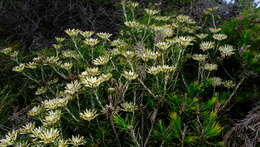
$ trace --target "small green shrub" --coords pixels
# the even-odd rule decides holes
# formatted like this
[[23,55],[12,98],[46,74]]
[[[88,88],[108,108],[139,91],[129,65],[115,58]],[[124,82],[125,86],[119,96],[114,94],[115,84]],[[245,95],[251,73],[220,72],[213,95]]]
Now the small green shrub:
[[260,9],[258,8],[256,9],[252,9],[243,11],[238,17],[232,19],[225,22],[221,27],[223,30],[223,32],[230,35],[228,42],[233,43],[231,42],[236,42],[236,46],[239,47],[240,47],[244,45],[250,45],[250,48],[254,49],[259,51],[260,41],[260,35],[259,37],[260,31],[260,19],[259,21]]
[[[225,110],[234,94],[241,83],[236,84],[225,76],[218,78],[218,70],[222,68],[221,63],[237,52],[232,46],[224,44],[223,40],[227,39],[227,35],[219,33],[220,28],[211,28],[207,30],[201,30],[194,20],[187,16],[179,15],[175,17],[169,16],[161,16],[159,10],[155,8],[142,10],[138,8],[138,3],[122,1],[122,6],[125,22],[125,26],[117,36],[107,33],[98,33],[73,29],[66,30],[67,38],[56,38],[57,43],[51,48],[38,52],[31,62],[24,63],[16,56],[11,56],[12,60],[19,64],[12,69],[35,83],[31,86],[34,87],[37,105],[31,104],[31,109],[28,113],[32,120],[27,125],[12,129],[1,141],[1,146],[15,145],[64,146],[71,145],[78,146],[82,145],[93,146],[175,146],[216,146],[223,145],[221,134],[223,128],[219,122],[219,112]],[[7,55],[13,55],[14,51],[10,47],[0,51]]]

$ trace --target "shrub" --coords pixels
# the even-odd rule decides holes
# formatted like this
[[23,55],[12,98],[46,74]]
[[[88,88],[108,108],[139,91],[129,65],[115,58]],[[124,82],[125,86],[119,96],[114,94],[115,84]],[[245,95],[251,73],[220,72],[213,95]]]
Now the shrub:
[[11,47],[0,51],[7,55],[14,55],[10,58],[18,63],[12,70],[23,75],[34,82],[36,99],[39,104],[29,106],[32,108],[28,113],[32,120],[25,125],[11,130],[1,141],[1,145],[5,146],[12,145],[38,145],[65,146],[69,144],[76,146],[83,145],[94,146],[98,145],[107,146],[202,146],[217,146],[223,144],[220,136],[223,129],[218,120],[222,116],[218,113],[225,110],[243,80],[236,84],[225,76],[220,79],[218,71],[221,67],[221,63],[234,54],[236,50],[230,45],[225,45],[222,41],[226,39],[227,35],[219,33],[220,28],[211,28],[207,30],[201,30],[194,20],[187,16],[179,15],[175,17],[169,16],[161,16],[157,7],[142,9],[138,8],[138,3],[122,1],[122,6],[125,22],[125,26],[117,36],[107,33],[98,33],[73,29],[66,30],[67,38],[57,37],[54,47],[38,52],[31,62],[23,63],[16,55]]
[[258,8],[256,9],[252,9],[243,11],[238,17],[232,19],[225,22],[221,27],[222,28],[224,33],[230,34],[230,38],[228,39],[230,43],[232,42],[236,42],[237,47],[240,47],[244,45],[250,45],[252,49],[260,51],[259,50],[260,43],[259,45],[260,39],[259,35],[260,33],[260,26],[259,17],[260,9]]

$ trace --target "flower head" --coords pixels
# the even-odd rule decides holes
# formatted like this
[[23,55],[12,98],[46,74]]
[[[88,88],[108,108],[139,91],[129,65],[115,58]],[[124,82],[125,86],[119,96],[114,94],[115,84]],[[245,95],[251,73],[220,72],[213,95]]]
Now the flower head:
[[235,83],[233,81],[229,80],[225,81],[222,82],[223,86],[229,89],[234,87],[235,85]]
[[43,107],[47,109],[53,110],[60,107],[65,107],[67,105],[68,101],[68,99],[64,98],[53,98],[55,99],[46,100],[42,102]]
[[71,140],[70,138],[69,140],[70,144],[74,145],[72,146],[77,146],[84,145],[86,142],[84,137],[82,136],[78,136],[80,135],[76,136],[72,136]]
[[29,122],[31,123],[28,123],[25,125],[20,129],[19,128],[19,132],[23,134],[29,133],[33,132],[32,131],[35,127],[35,123]]
[[134,21],[127,21],[123,23],[128,27],[133,28],[141,28],[144,26],[138,22]]
[[47,115],[43,121],[43,124],[47,126],[49,125],[53,125],[57,123],[60,119],[61,115],[61,111],[60,110],[56,110],[54,111],[49,111]]
[[12,70],[16,72],[22,72],[24,70],[25,66],[25,64],[19,64],[19,65],[14,67]]
[[113,35],[109,33],[100,32],[102,33],[97,33],[97,36],[104,40],[109,40],[109,38]]
[[44,128],[38,127],[40,128],[35,128],[32,132],[34,137],[41,138],[39,139],[43,140],[44,143],[47,144],[54,142],[59,136],[59,131],[57,129],[53,128],[47,129],[48,128]]
[[128,112],[132,112],[138,109],[138,105],[137,107],[133,102],[125,102],[121,104],[122,110]]
[[213,38],[219,41],[227,39],[227,35],[223,34],[215,34],[214,33]]
[[200,39],[204,39],[209,35],[207,34],[197,34],[196,36]]
[[194,54],[192,57],[193,59],[200,62],[204,62],[208,57],[207,55],[201,54]]
[[162,50],[166,50],[172,45],[166,42],[158,42],[158,44],[157,42],[155,46]]
[[217,64],[211,64],[207,63],[204,65],[204,69],[210,71],[217,70],[218,66]]
[[195,24],[196,22],[188,16],[186,15],[178,15],[176,19],[177,19],[178,22],[183,23],[191,24]]
[[139,4],[140,3],[136,2],[129,1],[128,3],[127,1],[127,6],[133,8],[135,8],[139,6]]
[[30,62],[26,64],[25,67],[26,68],[32,69],[36,69],[37,67],[37,63],[35,62]]
[[131,51],[124,51],[120,53],[124,56],[124,57],[129,59],[134,57],[136,55],[135,52]]
[[64,63],[60,65],[60,67],[68,71],[72,68],[73,64],[71,63]]
[[84,40],[84,43],[92,47],[98,44],[99,42],[99,40],[91,38],[88,38]]
[[90,76],[91,77],[86,77],[81,79],[82,84],[83,84],[87,87],[93,88],[97,87],[102,83],[108,80],[112,77],[112,74],[108,73],[109,74],[103,74],[98,77]]
[[126,72],[128,71],[124,71],[123,76],[128,80],[133,80],[137,78],[138,76],[138,74],[137,74],[132,71]]
[[81,85],[79,81],[75,80],[76,81],[72,81],[72,82],[67,84],[65,88],[65,93],[72,95],[74,95],[74,94],[79,92],[81,88]]
[[40,95],[45,94],[48,90],[48,88],[46,87],[41,87],[37,89],[35,93],[36,95]]
[[80,33],[83,37],[87,38],[91,37],[94,33],[93,31],[81,31]]
[[94,119],[94,118],[98,116],[97,111],[93,109],[86,109],[85,111],[80,113],[80,117],[84,119],[85,120],[90,121]]
[[223,45],[225,46],[220,46],[219,49],[221,53],[221,56],[224,57],[228,57],[234,54],[234,50],[232,46],[230,45]]
[[30,116],[34,116],[39,115],[42,111],[43,110],[41,106],[34,106],[27,114]]
[[150,9],[144,9],[147,14],[152,16],[158,14],[160,12],[158,10]]
[[214,48],[214,44],[215,46],[214,42],[210,42],[208,41],[206,42],[202,42],[200,45],[200,49],[203,49],[201,50],[206,51],[210,49]]
[[183,46],[186,47],[190,45],[192,45],[192,40],[193,42],[194,38],[190,36],[181,36],[179,37],[178,38],[178,43]]
[[7,133],[9,134],[6,134],[4,138],[0,140],[0,146],[9,146],[14,145],[15,142],[17,138],[17,132],[18,131],[14,130],[10,132]]
[[103,65],[107,63],[108,63],[108,61],[112,58],[108,56],[101,56],[93,60],[93,64],[96,65]]
[[160,53],[158,52],[154,52],[149,50],[145,50],[141,55],[141,57],[144,61],[153,60],[157,59],[160,55]]
[[213,33],[217,33],[222,30],[221,29],[221,28],[209,28],[209,30]]
[[214,77],[210,78],[210,79],[212,83],[211,82],[212,86],[216,87],[221,85],[222,83],[222,79],[218,77]]
[[78,35],[81,31],[77,29],[69,29],[65,30],[65,33],[71,37],[74,37]]

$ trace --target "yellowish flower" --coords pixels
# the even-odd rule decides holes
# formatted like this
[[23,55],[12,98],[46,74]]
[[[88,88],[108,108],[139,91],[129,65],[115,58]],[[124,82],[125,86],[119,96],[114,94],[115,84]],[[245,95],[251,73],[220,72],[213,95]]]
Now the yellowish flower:
[[100,74],[100,72],[98,68],[99,67],[95,67],[93,68],[86,68],[86,70],[81,73],[80,77],[83,78],[89,76],[95,76],[99,74]]
[[7,54],[5,55],[10,55],[10,54],[13,50],[14,49],[10,47],[6,47],[8,48],[5,48],[1,50],[0,49],[0,53]]
[[62,55],[66,58],[70,58],[79,59],[80,57],[77,53],[76,51],[71,50],[67,50],[63,52],[62,51]]
[[221,53],[221,56],[224,57],[228,57],[234,54],[234,50],[232,46],[230,45],[223,45],[225,46],[220,46],[219,49]]
[[207,55],[201,54],[195,54],[191,57],[195,60],[201,62],[205,62],[205,60],[209,57]]
[[210,71],[217,70],[218,66],[217,64],[211,64],[207,63],[204,65],[204,69]]
[[133,28],[139,28],[144,26],[139,23],[140,22],[133,21],[127,21],[123,23],[128,27]]
[[192,40],[193,42],[194,38],[189,36],[181,36],[179,37],[178,38],[179,44],[185,47],[190,46],[188,45],[192,45]]
[[210,78],[210,79],[212,83],[212,86],[216,87],[221,85],[222,83],[222,79],[218,77],[214,77]]
[[61,107],[65,107],[67,105],[68,101],[68,99],[64,98],[53,98],[55,99],[46,100],[42,102],[43,107],[47,109],[53,110],[58,108]]
[[109,33],[100,32],[102,33],[97,33],[97,36],[104,40],[109,40],[109,38],[113,35]]
[[166,50],[172,45],[166,42],[159,42],[155,44],[155,46],[162,50]]
[[160,21],[168,21],[172,18],[169,16],[154,16],[153,19]]
[[122,51],[121,54],[126,58],[130,59],[134,57],[136,55],[135,52],[131,51]]
[[127,4],[128,7],[135,8],[139,6],[139,3],[130,1],[128,1]]
[[26,68],[32,69],[36,69],[37,67],[37,63],[35,62],[30,62],[26,64],[25,67]]
[[152,16],[158,14],[160,12],[158,10],[150,9],[144,9],[147,14]]
[[25,66],[25,64],[21,64],[23,63],[19,64],[19,65],[14,67],[12,70],[16,72],[22,72],[24,70]]
[[225,81],[222,82],[223,86],[229,89],[235,87],[235,83],[233,81],[229,80]]
[[132,102],[125,102],[121,104],[122,110],[128,112],[132,112],[136,110],[138,110],[138,106],[137,106]]
[[67,147],[68,145],[68,141],[67,140],[59,139],[58,143],[58,147]]
[[78,32],[82,32],[80,30],[76,29],[69,29],[65,30],[65,33],[69,35],[70,37],[74,37],[78,35],[80,33]]
[[58,41],[56,42],[60,44],[61,43],[66,39],[62,37],[55,37],[55,40]]
[[214,42],[212,42],[206,41],[208,42],[202,42],[200,45],[200,49],[204,51],[206,51],[210,49],[214,48],[214,44],[215,46]]
[[61,111],[60,110],[56,110],[54,111],[49,111],[47,115],[47,117],[46,115],[44,121],[43,119],[43,124],[46,126],[53,125],[57,123],[60,119],[61,115]]
[[106,55],[107,56],[101,56],[95,59],[94,59],[92,63],[97,66],[99,65],[103,65],[107,63],[108,63],[111,58],[112,57],[110,57]]
[[34,106],[27,114],[30,116],[35,116],[39,115],[42,111],[43,110],[41,106]]
[[177,19],[178,22],[183,23],[191,24],[195,24],[196,22],[188,16],[184,15],[178,15],[176,19]]
[[209,30],[213,33],[217,33],[222,30],[221,29],[221,28],[209,28]]
[[215,34],[214,33],[213,38],[219,41],[227,39],[227,35],[223,34]]
[[71,63],[64,63],[59,66],[64,69],[69,71],[72,67],[74,65]]
[[159,52],[154,52],[149,50],[145,50],[144,53],[141,54],[141,58],[145,61],[147,61],[151,59],[151,60],[155,60],[156,59],[160,56]]
[[124,40],[118,39],[117,40],[113,40],[111,43],[111,46],[122,48],[127,46],[127,44]]
[[98,116],[97,111],[93,109],[89,109],[89,111],[87,108],[84,112],[80,113],[80,117],[84,119],[84,120],[91,121],[92,120]]
[[48,88],[44,87],[41,87],[37,89],[35,93],[37,95],[41,95],[47,92]]
[[71,140],[70,138],[69,140],[70,144],[74,145],[72,146],[77,146],[84,145],[86,142],[84,137],[82,136],[78,136],[80,135],[76,136],[72,136]]
[[20,133],[25,134],[33,132],[32,131],[35,127],[35,123],[29,122],[31,123],[28,123],[25,125],[20,129],[19,130]]
[[58,129],[53,128],[47,129],[48,128],[44,128],[38,127],[40,128],[36,128],[31,132],[33,132],[33,136],[34,136],[41,139],[45,144],[48,144],[53,142],[59,137],[59,133]]
[[0,140],[0,146],[1,146],[5,147],[14,145],[15,142],[17,138],[17,132],[18,131],[14,130],[10,132],[7,133],[9,134],[6,134],[4,138]]
[[98,44],[99,42],[99,40],[91,38],[88,38],[84,40],[84,43],[92,47]]
[[138,74],[137,74],[132,71],[126,72],[128,71],[124,71],[123,76],[124,77],[128,80],[133,80],[137,78],[138,76]]
[[159,73],[160,71],[161,73],[161,66],[153,66],[148,69],[148,73],[155,75]]
[[80,33],[84,38],[88,38],[92,36],[94,33],[93,31],[81,31]]
[[67,94],[74,95],[74,94],[79,92],[81,88],[81,83],[80,85],[79,81],[75,80],[76,81],[72,81],[72,82],[67,84],[65,88],[65,91],[63,91]]
[[87,87],[93,88],[97,87],[102,83],[108,80],[112,77],[112,74],[108,73],[110,74],[103,74],[98,77],[92,77],[94,76],[88,77],[86,77],[81,80],[82,84],[83,84]]
[[209,34],[198,34],[196,35],[200,40],[201,38],[201,40],[206,38],[208,35]]

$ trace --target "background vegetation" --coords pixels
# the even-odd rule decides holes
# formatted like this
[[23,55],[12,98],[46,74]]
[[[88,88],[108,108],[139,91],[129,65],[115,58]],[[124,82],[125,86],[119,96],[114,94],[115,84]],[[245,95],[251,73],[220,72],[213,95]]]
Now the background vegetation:
[[[222,43],[233,45],[236,50],[236,54],[219,65],[221,67],[216,74],[225,79],[230,79],[238,83],[243,79],[227,108],[219,113],[221,117],[214,118],[222,127],[223,131],[214,136],[213,139],[206,140],[206,144],[214,146],[221,145],[223,140],[229,146],[238,146],[242,145],[249,146],[256,146],[258,134],[255,133],[259,130],[259,110],[259,93],[260,89],[259,84],[259,55],[260,13],[259,8],[255,8],[251,1],[237,1],[233,4],[227,4],[222,1],[201,0],[161,1],[144,1],[140,0],[139,10],[137,10],[136,17],[141,22],[147,20],[140,11],[145,8],[155,8],[154,2],[161,4],[156,7],[161,10],[161,15],[171,16],[175,17],[180,14],[185,14],[196,20],[199,25],[208,33],[207,28],[218,26],[223,29],[220,33],[228,35],[228,39]],[[15,51],[19,51],[18,59],[23,63],[27,63],[32,60],[35,56],[41,55],[48,56],[54,55],[53,44],[56,43],[55,37],[68,37],[64,30],[71,28],[79,29],[84,31],[89,30],[96,32],[104,32],[113,33],[112,40],[118,36],[124,39],[129,37],[127,34],[128,29],[124,25],[124,12],[120,2],[116,1],[90,1],[80,0],[72,1],[68,0],[62,1],[57,1],[49,0],[45,1],[35,0],[23,1],[11,0],[9,1],[0,1],[0,48],[12,47]],[[43,100],[41,97],[35,96],[35,91],[37,87],[33,81],[20,74],[11,70],[17,63],[4,54],[0,54],[0,133],[3,135],[12,130],[22,126],[33,119],[25,114],[34,106]],[[181,114],[182,110],[178,110],[183,106],[178,99],[185,99],[187,95],[179,94],[172,94],[169,102],[168,109],[163,110],[153,127],[151,142],[166,146],[171,145],[174,134],[169,134],[168,124],[177,123],[174,127],[180,127],[177,125],[187,124],[188,120],[187,116]],[[125,133],[128,121],[124,123],[126,116],[119,116],[114,119],[116,127],[119,131],[122,142],[129,146],[132,142],[135,147],[138,143],[131,141]],[[97,130],[91,130],[99,135],[96,140],[92,138],[92,145],[102,145],[101,141],[106,133],[109,133],[104,131],[112,126],[104,124],[99,126]],[[193,61],[184,59],[186,64],[182,65],[185,75],[190,81],[194,76],[191,71],[195,70]],[[188,84],[189,89],[188,97],[192,98],[205,87],[201,87],[195,81]],[[190,144],[194,146],[205,145],[201,137],[199,142],[195,136],[190,136],[184,141],[197,141]],[[153,110],[156,102],[147,101],[148,107],[152,115],[155,110]],[[109,144],[117,144],[111,135],[106,141]],[[64,49],[73,47],[73,42],[66,44]],[[187,99],[186,104],[192,105],[194,99]],[[76,131],[69,128],[65,128],[67,133]],[[178,88],[182,89],[186,86],[180,84]],[[87,51],[85,57],[91,58]],[[207,100],[196,105],[203,105]],[[217,96],[225,97],[223,93]],[[200,119],[205,120],[203,114]],[[185,125],[180,128],[185,130]],[[200,46],[196,42],[194,46]],[[212,116],[214,114],[207,114],[207,116]],[[175,135],[175,139],[181,142]],[[181,106],[176,109],[175,105]],[[77,65],[80,69],[81,65]],[[174,112],[178,112],[176,116]],[[78,128],[82,128],[79,124]],[[174,144],[177,146],[181,144]]]

